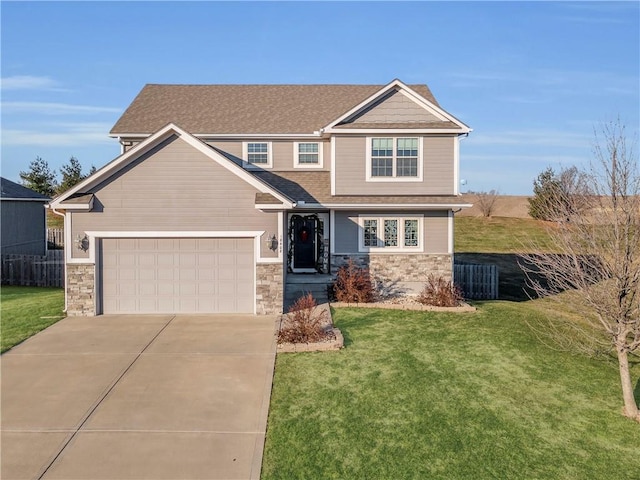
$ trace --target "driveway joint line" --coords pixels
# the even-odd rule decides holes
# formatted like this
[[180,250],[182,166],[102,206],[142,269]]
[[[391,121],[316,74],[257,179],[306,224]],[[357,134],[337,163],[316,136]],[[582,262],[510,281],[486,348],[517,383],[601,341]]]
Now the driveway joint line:
[[64,451],[93,414],[97,408],[101,405],[104,400],[133,366],[142,355],[158,337],[171,323],[176,317],[174,314],[167,322],[153,337],[137,355],[106,391],[97,401],[85,416],[85,417],[65,442],[58,452],[47,466],[43,470],[41,474],[37,477],[38,480],[42,479]]

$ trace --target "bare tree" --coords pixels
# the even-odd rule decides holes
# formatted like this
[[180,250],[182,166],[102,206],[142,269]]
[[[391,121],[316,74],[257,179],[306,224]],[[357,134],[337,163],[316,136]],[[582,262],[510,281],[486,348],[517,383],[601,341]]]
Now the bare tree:
[[[595,342],[599,337],[609,342],[608,348],[614,350],[618,361],[625,415],[640,422],[640,413],[634,394],[629,364],[629,356],[640,350],[640,175],[637,153],[633,147],[638,143],[627,140],[624,126],[619,120],[605,125],[595,135],[594,160],[587,171],[581,172],[574,170],[562,180],[568,188],[551,199],[551,206],[558,219],[548,230],[555,254],[523,254],[521,265],[528,278],[528,284],[541,296],[547,296],[561,302],[577,302],[575,312],[583,312],[580,321]],[[560,295],[564,291],[575,291],[574,295],[567,293]]]
[[476,198],[477,204],[481,212],[484,217],[491,217],[493,213],[498,194],[498,190],[491,190],[488,192],[483,191],[476,193]]

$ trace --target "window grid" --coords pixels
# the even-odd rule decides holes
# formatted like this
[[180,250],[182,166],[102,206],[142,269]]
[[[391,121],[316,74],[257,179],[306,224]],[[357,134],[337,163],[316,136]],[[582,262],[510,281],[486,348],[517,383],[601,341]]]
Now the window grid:
[[365,247],[377,247],[378,243],[377,236],[377,220],[364,220],[364,226],[363,224],[364,231],[363,242]]
[[247,161],[252,164],[268,164],[268,143],[247,143]]
[[407,138],[371,138],[371,177],[389,177],[393,178],[402,177],[409,177],[416,178],[420,176],[418,171],[419,143],[419,139],[414,137]]
[[371,175],[375,177],[393,177],[393,138],[372,138],[372,145],[371,153],[372,159],[372,168]]
[[319,145],[316,143],[298,143],[298,164],[319,164]]
[[404,247],[416,247],[419,245],[418,240],[418,219],[404,219]]
[[384,223],[384,247],[396,247],[398,244],[398,219],[392,219],[386,220],[385,218]]

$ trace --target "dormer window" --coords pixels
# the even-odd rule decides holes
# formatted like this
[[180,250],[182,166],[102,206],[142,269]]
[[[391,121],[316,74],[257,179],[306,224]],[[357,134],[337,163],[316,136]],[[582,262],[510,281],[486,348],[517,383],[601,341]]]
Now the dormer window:
[[422,181],[422,156],[421,139],[417,137],[368,137],[367,142],[367,181]]
[[243,156],[249,164],[268,168],[272,167],[271,142],[243,142]]

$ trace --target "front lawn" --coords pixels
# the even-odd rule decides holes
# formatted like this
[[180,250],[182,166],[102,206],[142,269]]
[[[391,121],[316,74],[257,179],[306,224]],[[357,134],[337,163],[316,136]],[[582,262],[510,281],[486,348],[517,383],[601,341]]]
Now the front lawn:
[[64,304],[64,290],[60,288],[28,287],[2,286],[0,292],[0,318],[1,350],[3,352],[14,346],[61,319],[65,316],[63,312]]
[[[264,479],[323,478],[419,479],[426,478],[457,479],[533,478],[544,479],[637,479],[640,468],[640,425],[622,417],[619,381],[616,363],[559,352],[540,343],[525,322],[538,323],[543,311],[536,308],[536,302],[489,302],[480,304],[478,313],[460,314],[359,309],[336,309],[334,320],[345,336],[346,348],[338,352],[281,354],[277,357],[262,475]],[[640,391],[640,364],[636,363],[631,371]]]

